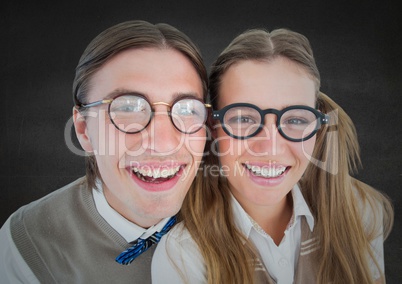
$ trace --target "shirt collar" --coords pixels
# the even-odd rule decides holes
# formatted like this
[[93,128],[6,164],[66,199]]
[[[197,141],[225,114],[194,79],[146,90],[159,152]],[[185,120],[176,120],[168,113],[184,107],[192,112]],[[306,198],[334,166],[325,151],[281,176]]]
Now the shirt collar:
[[[309,227],[312,232],[314,228],[314,218],[304,198],[298,185],[296,184],[291,191],[293,199],[293,216],[292,218],[293,222],[297,221],[301,216],[305,216]],[[234,213],[235,223],[240,230],[248,237],[253,227],[253,222],[245,211],[233,195],[232,196],[232,209]]]
[[128,220],[121,215],[109,205],[103,193],[103,189],[101,181],[97,181],[96,186],[98,190],[94,188],[92,190],[95,204],[96,208],[99,213],[110,226],[115,230],[129,243],[140,238],[144,239],[150,236],[157,231],[161,231],[164,226],[168,221],[170,217],[163,219],[158,223],[151,227],[147,229],[143,228]]
[[299,217],[300,216],[305,216],[309,227],[311,231],[313,231],[315,223],[314,217],[313,216],[304,198],[298,185],[296,184],[292,190],[293,203],[294,213],[295,219]]

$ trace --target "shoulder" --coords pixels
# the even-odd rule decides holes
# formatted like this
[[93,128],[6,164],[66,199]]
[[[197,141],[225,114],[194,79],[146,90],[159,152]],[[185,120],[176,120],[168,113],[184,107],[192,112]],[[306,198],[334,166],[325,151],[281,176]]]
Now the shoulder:
[[84,176],[67,185],[48,194],[47,195],[20,208],[12,215],[13,219],[17,218],[22,220],[35,218],[50,217],[52,216],[48,214],[55,213],[51,211],[60,211],[63,207],[68,206],[71,201],[76,199],[76,195],[80,193],[81,189],[86,189],[86,180]]
[[66,222],[73,220],[80,220],[79,214],[83,212],[80,208],[84,208],[92,196],[91,192],[86,186],[86,182],[85,178],[80,178],[75,181],[45,196],[22,207],[12,214],[10,218],[10,229],[15,243],[18,244],[23,240],[31,242],[45,239],[54,240],[60,235],[62,235],[72,229],[76,231],[77,227],[74,228],[74,222]]
[[5,283],[39,283],[36,277],[32,271],[22,257],[17,248],[12,238],[10,228],[10,219],[9,217],[3,226],[0,231],[0,241],[2,245],[0,247],[0,275],[2,275],[2,280]]
[[389,232],[393,216],[391,204],[383,194],[368,185],[356,180],[353,187],[354,193],[358,201],[358,208],[367,238],[370,243],[370,250],[371,252],[368,260],[369,266],[373,276],[373,279],[380,279],[384,272],[384,253],[383,244],[385,239]]
[[157,251],[161,252],[163,249],[167,253],[172,255],[185,252],[189,253],[190,252],[198,252],[198,247],[196,243],[189,232],[183,223],[183,221],[172,228],[170,232],[162,238],[160,243],[157,247]]
[[356,200],[356,207],[367,235],[370,240],[381,235],[387,236],[390,230],[390,227],[392,223],[393,217],[392,205],[385,195],[368,185],[355,179],[352,188],[354,196]]
[[352,187],[353,194],[356,200],[357,208],[364,222],[368,222],[368,220],[379,215],[382,216],[383,204],[379,198],[378,198],[376,190],[368,185],[356,180],[355,181]]
[[197,245],[186,228],[183,223],[179,223],[166,235],[161,240],[157,247],[152,260],[152,277],[153,283],[166,283],[166,279],[170,279],[174,280],[173,283],[205,283],[205,267],[202,255]]
[[191,235],[185,226],[183,222],[181,222],[179,223],[171,229],[171,231],[166,235],[170,238],[177,242],[187,242],[192,241],[192,239]]

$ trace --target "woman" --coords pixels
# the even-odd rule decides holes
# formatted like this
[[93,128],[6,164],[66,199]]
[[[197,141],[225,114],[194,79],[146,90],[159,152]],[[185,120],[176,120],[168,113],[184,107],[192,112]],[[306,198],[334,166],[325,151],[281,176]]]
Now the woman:
[[[383,239],[389,235],[393,220],[393,211],[390,203],[384,195],[349,175],[359,167],[359,148],[353,123],[344,111],[327,96],[320,92],[320,77],[309,42],[304,36],[290,30],[278,29],[269,33],[263,30],[249,30],[237,37],[221,54],[213,65],[210,77],[210,92],[214,113],[213,135],[217,146],[205,160],[207,178],[199,182],[198,189],[189,192],[181,212],[182,221],[158,247],[153,259],[153,281],[157,283],[170,279],[178,283],[384,283]],[[220,174],[216,175],[212,169],[220,164]]]

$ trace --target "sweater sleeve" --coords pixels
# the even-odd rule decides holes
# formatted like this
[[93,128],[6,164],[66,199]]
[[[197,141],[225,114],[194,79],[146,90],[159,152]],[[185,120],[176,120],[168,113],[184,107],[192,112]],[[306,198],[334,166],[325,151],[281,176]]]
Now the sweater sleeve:
[[[377,280],[381,279],[381,275],[385,273],[384,260],[384,249],[383,242],[384,244],[383,231],[383,227],[382,223],[383,217],[382,208],[378,203],[377,206],[372,212],[368,211],[371,209],[370,206],[366,205],[363,217],[363,221],[366,227],[369,227],[369,224],[375,221],[377,225],[374,229],[374,239],[372,239],[370,243],[374,258],[375,259],[369,258],[369,263],[371,271],[372,271],[373,279]],[[376,262],[379,266],[377,268]]]
[[13,240],[11,235],[10,224],[11,217],[8,219],[0,230],[0,243],[2,244],[0,247],[0,275],[2,275],[1,283],[40,283],[36,277],[32,271],[26,263],[19,252]]

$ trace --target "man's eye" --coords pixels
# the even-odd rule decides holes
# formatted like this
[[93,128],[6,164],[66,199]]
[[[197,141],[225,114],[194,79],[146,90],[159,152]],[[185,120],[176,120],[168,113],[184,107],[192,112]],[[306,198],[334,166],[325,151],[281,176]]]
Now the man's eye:
[[146,109],[143,106],[139,105],[120,105],[122,106],[117,106],[114,110],[114,111],[125,112],[142,112]]
[[115,109],[116,111],[125,112],[132,112],[136,109],[132,106],[130,105],[123,105],[121,106],[120,106]]
[[173,107],[172,110],[173,113],[180,116],[195,116],[199,114],[200,102],[190,99],[183,99],[183,100],[176,102]]
[[190,108],[181,108],[177,110],[178,115],[183,116],[187,116],[196,115],[196,111],[194,109]]

